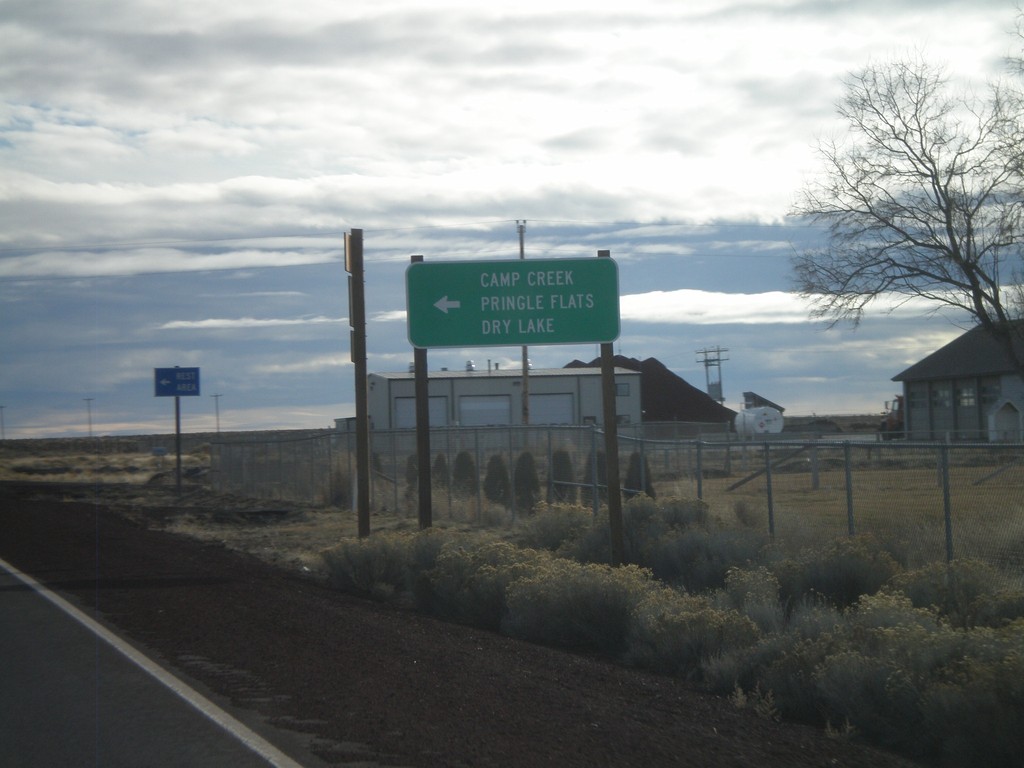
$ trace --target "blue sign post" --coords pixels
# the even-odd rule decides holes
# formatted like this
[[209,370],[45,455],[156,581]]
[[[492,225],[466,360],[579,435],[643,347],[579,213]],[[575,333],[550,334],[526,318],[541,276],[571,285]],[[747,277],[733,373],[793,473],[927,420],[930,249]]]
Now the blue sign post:
[[180,415],[180,396],[200,396],[200,368],[196,367],[185,368],[174,367],[172,368],[154,368],[154,375],[155,397],[174,397],[175,403],[175,435],[176,457],[176,482],[177,492],[180,497],[182,490],[181,420]]

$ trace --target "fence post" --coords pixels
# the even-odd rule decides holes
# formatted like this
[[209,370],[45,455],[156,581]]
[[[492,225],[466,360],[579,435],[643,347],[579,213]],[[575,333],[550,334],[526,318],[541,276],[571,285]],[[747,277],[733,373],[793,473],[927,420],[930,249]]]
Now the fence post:
[[324,438],[319,437],[311,442],[311,451],[313,455],[310,462],[310,494],[312,503],[316,503],[318,492],[316,480],[317,480],[317,471],[319,463],[316,460],[320,441]]
[[848,522],[848,532],[850,536],[855,535],[855,529],[853,488],[851,452],[851,445],[849,441],[844,442],[844,457],[846,488],[846,495]]
[[474,446],[476,458],[476,480],[477,502],[477,514],[476,519],[478,523],[482,518],[483,501],[481,475],[484,469],[481,463],[480,440],[480,429],[476,427],[473,431],[474,435]]
[[772,484],[770,444],[768,442],[763,442],[764,454],[766,485],[766,493],[768,513],[769,531],[770,537],[774,538],[775,530]]
[[812,490],[820,490],[820,469],[818,447],[816,443],[811,445],[811,470]]
[[951,507],[951,499],[949,483],[949,447],[944,442],[940,447],[940,468],[943,496],[946,554],[947,564],[953,560],[953,541]]
[[646,439],[642,427],[639,431],[639,445],[640,467],[640,484],[638,489],[641,494],[645,493],[647,488],[646,465]]
[[702,452],[703,443],[699,439],[696,443],[696,468],[697,490],[697,499],[703,501],[703,482]]
[[454,467],[454,458],[452,454],[452,430],[450,424],[446,429],[445,452],[446,450],[446,476],[445,480],[447,492],[447,504],[448,518],[452,519],[454,515],[453,506],[452,483],[452,475]]
[[510,492],[510,499],[509,499],[512,518],[513,522],[517,519],[516,498],[516,472],[513,439],[513,434],[514,427],[509,424],[508,431],[509,470]]
[[335,483],[333,457],[333,448],[334,434],[328,435],[327,450],[327,472],[328,479],[327,486],[327,490],[329,501],[328,503],[333,505],[335,496],[334,483]]
[[548,426],[547,431],[547,466],[548,470],[547,475],[546,502],[550,505],[553,500],[553,451],[552,428]]

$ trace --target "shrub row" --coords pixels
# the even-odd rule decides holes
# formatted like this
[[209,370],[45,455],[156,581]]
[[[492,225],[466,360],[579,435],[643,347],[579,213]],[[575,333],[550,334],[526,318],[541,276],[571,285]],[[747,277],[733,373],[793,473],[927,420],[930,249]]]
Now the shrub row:
[[[530,513],[541,501],[541,485],[536,462],[532,453],[527,451],[519,454],[511,475],[502,454],[492,454],[488,460],[480,490],[489,501],[507,507],[514,501],[516,509]],[[477,492],[478,473],[475,461],[469,451],[461,451],[456,456],[449,480],[448,462],[443,452],[437,455],[431,467],[431,484],[437,488],[445,488],[450,481],[452,493],[458,496],[471,496]],[[575,503],[577,498],[577,485],[571,456],[567,450],[553,451],[549,479],[552,500],[556,503]],[[648,462],[637,451],[630,456],[623,492],[626,499],[643,494],[653,499],[656,495]],[[586,486],[592,486],[595,481],[602,484],[607,482],[603,452],[588,458],[580,481]],[[405,494],[407,501],[416,498],[418,483],[418,459],[416,453],[406,457]],[[593,502],[593,488],[582,487],[579,492],[585,506]],[[606,491],[600,490],[601,500],[606,499]]]
[[912,756],[947,764],[1018,765],[1024,750],[1024,590],[1007,588],[1005,576],[978,562],[953,562],[908,572],[870,538],[850,537],[818,549],[785,554],[753,532],[728,529],[708,518],[706,507],[697,501],[638,497],[624,505],[624,522],[630,566],[608,568],[607,524],[577,506],[543,506],[517,529],[514,542],[488,534],[429,531],[413,534],[380,534],[334,547],[323,555],[336,586],[380,598],[400,598],[435,615],[528,640],[573,650],[603,653],[625,663],[702,682],[713,692],[727,694],[769,716],[781,715],[861,737]]

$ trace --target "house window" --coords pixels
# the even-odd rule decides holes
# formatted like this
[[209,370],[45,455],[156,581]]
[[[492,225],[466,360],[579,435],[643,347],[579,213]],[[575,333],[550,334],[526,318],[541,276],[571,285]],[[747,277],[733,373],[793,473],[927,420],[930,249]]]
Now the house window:
[[949,382],[937,382],[932,384],[931,393],[931,404],[933,409],[948,409],[951,405],[951,388]]
[[912,410],[919,410],[927,408],[927,385],[922,382],[914,382],[909,385],[908,390],[908,407]]
[[616,397],[628,397],[630,392],[630,385],[627,381],[627,383],[616,383]]
[[980,381],[980,393],[982,406],[986,408],[995,404],[1001,398],[1001,383],[999,377],[986,377]]
[[977,401],[975,388],[972,383],[959,382],[957,386],[956,391],[956,402],[959,407],[972,407],[976,405]]

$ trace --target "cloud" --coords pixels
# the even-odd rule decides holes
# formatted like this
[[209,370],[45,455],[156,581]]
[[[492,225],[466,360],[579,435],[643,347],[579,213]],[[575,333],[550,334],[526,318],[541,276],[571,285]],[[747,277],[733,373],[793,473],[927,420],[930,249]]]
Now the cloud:
[[331,318],[318,316],[314,317],[288,319],[282,318],[272,318],[264,319],[247,317],[241,318],[211,318],[199,320],[181,320],[166,322],[158,327],[162,330],[213,330],[269,328],[287,326],[334,324],[346,322],[345,318]]
[[620,300],[620,315],[623,320],[647,323],[682,323],[699,325],[729,323],[753,324],[768,323],[807,323],[808,307],[793,294],[777,291],[755,294],[732,294],[681,289],[673,291],[657,291],[631,296],[623,296]]
[[287,363],[277,363],[261,365],[254,368],[252,373],[257,376],[265,374],[284,375],[304,374],[334,369],[351,365],[349,358],[343,355],[320,355],[315,357]]
[[[796,293],[777,291],[749,294],[680,289],[672,291],[652,291],[647,293],[621,296],[620,301],[620,315],[623,320],[645,323],[693,324],[698,325],[727,324],[757,325],[769,323],[805,324],[810,322],[811,303]],[[894,295],[880,297],[868,309],[869,315],[910,315],[922,316],[935,310],[933,302],[918,298],[908,299]]]
[[146,274],[289,267],[328,263],[341,260],[340,250],[328,251],[313,249],[303,251],[242,249],[217,252],[158,247],[154,246],[102,251],[86,249],[73,249],[76,259],[69,259],[69,250],[43,251],[23,256],[6,256],[0,253],[0,279],[22,279],[46,277],[70,278],[75,277],[124,276]]
[[[524,0],[516,5],[444,0],[426,6],[418,0],[179,1],[121,0],[8,0],[0,28],[0,300],[7,311],[0,340],[0,384],[11,425],[50,422],[18,414],[65,401],[75,416],[83,395],[117,404],[116,429],[153,425],[146,366],[201,365],[244,426],[323,426],[327,412],[349,409],[354,384],[335,375],[348,343],[341,233],[364,228],[372,363],[403,370],[411,355],[405,333],[403,273],[412,253],[445,260],[517,258],[516,219],[527,219],[526,258],[580,257],[608,248],[620,266],[625,353],[658,358],[698,381],[692,350],[710,343],[731,348],[726,385],[770,391],[784,380],[795,401],[819,404],[829,397],[872,404],[893,374],[957,328],[915,306],[881,306],[856,330],[822,331],[790,288],[787,254],[819,243],[824,233],[785,218],[795,191],[816,170],[813,138],[832,128],[843,73],[912,47],[951,61],[960,82],[1000,73],[1016,11],[1002,0],[834,3],[787,0],[748,2],[643,0],[613,7],[584,0]],[[515,349],[432,351],[432,364],[454,367],[473,357],[515,362]],[[539,367],[593,355],[593,348],[538,348],[530,354]]]

